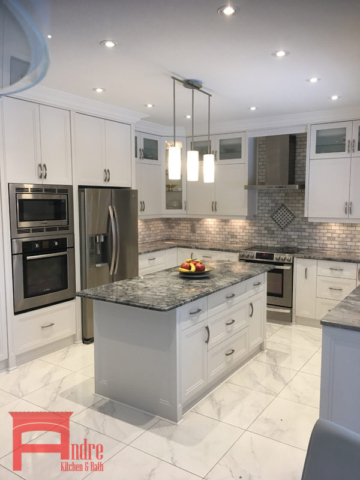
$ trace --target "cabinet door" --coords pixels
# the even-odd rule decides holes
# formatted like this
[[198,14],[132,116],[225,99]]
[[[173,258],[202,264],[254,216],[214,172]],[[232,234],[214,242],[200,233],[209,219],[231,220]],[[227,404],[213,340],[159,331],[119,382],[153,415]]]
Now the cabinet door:
[[195,182],[187,182],[187,214],[211,215],[215,215],[215,200],[214,183],[204,183],[203,178],[203,162],[200,162],[199,181]]
[[[194,150],[199,151],[199,161],[201,162],[203,161],[203,157],[204,155],[209,153],[209,145],[208,138],[207,136],[203,136],[201,137],[195,137],[194,140],[194,144],[192,143],[192,139],[190,138],[188,139],[187,146],[188,150]],[[214,153],[215,155],[214,144],[215,144],[214,137],[210,137],[210,152]],[[202,163],[200,163],[200,167],[202,170]]]
[[162,199],[161,190],[161,166],[144,164],[139,166],[141,170],[141,195],[143,202],[143,210],[141,214],[144,216],[149,215],[160,215],[162,210],[161,199]]
[[319,125],[313,125],[311,129],[310,159],[341,158],[350,157],[351,153],[352,126],[352,122],[337,122],[339,123],[334,123]]
[[142,140],[142,156],[141,160],[145,161],[149,161],[151,163],[160,164],[159,149],[159,137],[152,135],[143,133],[141,136]]
[[296,259],[296,275],[295,284],[296,292],[295,312],[296,316],[314,319],[316,318],[316,293],[317,271],[317,261],[309,259]]
[[207,321],[203,321],[182,331],[181,336],[181,369],[182,401],[185,402],[195,396],[198,392],[204,388],[207,382],[207,345],[206,341],[208,336],[206,327],[207,325]]
[[244,187],[246,183],[245,178],[246,166],[243,164],[221,165],[217,161],[215,173],[215,210],[218,215],[241,216],[246,216],[247,212],[247,196]]
[[78,185],[97,185],[106,186],[104,171],[106,167],[105,158],[105,120],[82,114],[76,114],[75,127],[75,159]]
[[109,170],[110,178],[107,184],[108,186],[123,187],[131,187],[131,129],[130,125],[111,121],[105,121],[105,128],[106,168]]
[[186,158],[185,139],[183,140],[176,141],[176,146],[181,148],[181,178],[176,180],[169,179],[169,148],[174,146],[174,142],[170,140],[165,140],[165,173],[164,178],[165,184],[163,188],[165,189],[165,211],[169,214],[182,214],[186,212],[185,207],[185,201],[186,173]]
[[265,302],[265,295],[263,292],[254,296],[249,299],[249,350],[256,347],[263,342],[264,338],[264,331],[266,319]]
[[41,152],[41,157],[44,170],[44,183],[51,184],[72,184],[71,157],[70,128],[70,112],[66,110],[40,105],[40,130]]
[[237,134],[216,135],[214,138],[215,140],[215,145],[216,157],[217,161],[221,164],[241,163],[245,163],[244,148],[245,135],[241,133]]
[[10,183],[42,183],[40,146],[39,125],[39,106],[34,103],[5,97],[2,99],[4,111],[4,134],[5,156],[7,180]]
[[351,160],[351,174],[350,181],[349,212],[349,219],[360,219],[360,157],[353,157]]
[[348,218],[349,185],[350,181],[350,158],[344,158],[342,159],[320,160],[310,161],[309,199],[308,213],[308,217],[317,218],[336,218],[341,219]]
[[138,215],[141,216],[142,214],[143,206],[143,202],[142,181],[142,166],[138,164],[136,164],[135,169],[135,173],[136,185],[135,187],[138,191]]
[[358,121],[353,122],[352,145],[352,156],[360,156],[360,120]]

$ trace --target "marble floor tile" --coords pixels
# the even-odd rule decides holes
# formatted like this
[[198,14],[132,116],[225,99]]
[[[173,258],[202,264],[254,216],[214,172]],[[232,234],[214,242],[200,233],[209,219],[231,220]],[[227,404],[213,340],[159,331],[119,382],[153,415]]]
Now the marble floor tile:
[[52,353],[43,357],[42,356],[42,360],[68,369],[74,371],[78,371],[94,363],[94,344],[87,345],[80,343],[82,344],[75,344],[68,347]]
[[301,370],[303,372],[319,376],[321,375],[321,352],[317,352],[311,358],[304,366]]
[[199,403],[192,409],[195,412],[240,428],[247,429],[258,416],[275,397],[230,383],[225,383],[221,385]]
[[79,370],[78,373],[94,378],[95,374],[94,369],[94,364],[92,364],[84,368]]
[[274,333],[271,337],[271,342],[276,343],[288,345],[294,347],[302,348],[311,350],[314,352],[318,350],[322,343],[322,335],[316,332],[288,327],[283,327],[283,328]]
[[[265,344],[265,350],[256,356],[256,360],[266,363],[276,365],[295,370],[300,370],[314,354],[314,351],[282,344],[274,343],[271,341],[267,340]],[[273,336],[271,338],[272,341]]]
[[104,466],[104,472],[96,472],[91,474],[87,479],[91,480],[119,480],[198,480],[201,478],[199,477],[143,452],[129,446],[113,457]]
[[177,425],[171,424],[163,420],[161,420],[150,429],[133,442],[133,446],[147,453],[202,477],[206,475],[242,434],[243,430],[192,412],[183,419],[181,424]]
[[[75,472],[61,472],[61,461],[59,453],[33,453],[22,456],[22,470],[18,473],[26,480],[59,480],[81,480],[89,475],[89,471],[85,471],[85,465],[83,471]],[[122,443],[93,431],[80,425],[70,422],[70,444],[83,444],[85,438],[89,444],[102,444],[103,448],[103,457],[102,462],[105,462],[120,451],[126,446]],[[60,437],[58,433],[54,432],[47,432],[30,443],[47,443],[54,444],[59,443]],[[13,455],[9,454],[0,460],[1,465],[12,470]],[[87,460],[74,460],[75,463],[84,465]],[[97,463],[97,459],[93,457],[92,460]],[[106,476],[102,471],[104,480]],[[72,462],[72,458],[68,461]]]
[[94,387],[94,379],[77,373],[73,373],[65,377],[24,397],[28,401],[51,411],[71,411],[75,414],[79,413],[102,399],[103,398],[95,394]]
[[258,391],[267,394],[276,396],[288,383],[296,374],[297,372],[294,370],[258,361],[254,359],[245,365],[228,379],[227,382]]
[[319,410],[315,408],[290,401],[277,397],[264,411],[250,427],[249,431],[274,439],[286,444],[306,450],[307,449],[311,433],[315,423],[319,417]]
[[319,408],[320,404],[320,377],[315,375],[299,372],[288,384],[280,393],[278,397],[314,407]]
[[73,421],[124,443],[129,444],[158,421],[158,418],[118,403],[106,399],[105,398],[88,409],[72,417]]
[[267,322],[266,325],[266,338],[268,338],[276,332],[281,328],[282,328],[282,325]]
[[41,360],[35,360],[20,366],[15,370],[11,371],[10,373],[6,372],[0,375],[0,389],[1,389],[18,397],[22,397],[59,379],[71,374],[71,371],[56,365],[50,364]]
[[300,330],[307,331],[315,334],[322,335],[322,327],[311,326],[303,325],[284,325],[285,328],[295,330],[293,331]]
[[236,480],[240,479],[245,480],[299,480],[301,479],[305,458],[305,452],[299,449],[246,431],[242,436],[217,464],[210,473],[206,476],[206,480]]
[[0,391],[0,407],[1,407],[18,399],[18,397],[9,393],[5,391]]
[[13,472],[1,466],[0,467],[0,479],[3,480],[19,480],[22,478]]

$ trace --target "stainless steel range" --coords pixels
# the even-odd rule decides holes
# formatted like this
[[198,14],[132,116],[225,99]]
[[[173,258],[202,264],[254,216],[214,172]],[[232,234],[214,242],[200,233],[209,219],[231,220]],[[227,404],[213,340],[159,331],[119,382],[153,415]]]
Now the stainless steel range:
[[267,293],[267,320],[276,320],[288,322],[292,322],[293,278],[293,262],[294,254],[300,250],[295,247],[277,247],[255,246],[239,252],[239,260],[242,261],[257,263],[270,263],[274,264],[274,269],[268,272]]

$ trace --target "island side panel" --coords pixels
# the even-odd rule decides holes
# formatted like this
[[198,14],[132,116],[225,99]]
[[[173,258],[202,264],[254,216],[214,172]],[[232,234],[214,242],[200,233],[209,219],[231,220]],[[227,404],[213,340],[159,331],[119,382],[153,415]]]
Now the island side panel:
[[182,412],[179,400],[178,362],[179,350],[176,326],[176,309],[169,312],[159,312],[116,304],[98,301],[94,301],[95,373],[95,389],[96,393],[111,399],[178,423],[181,418]]

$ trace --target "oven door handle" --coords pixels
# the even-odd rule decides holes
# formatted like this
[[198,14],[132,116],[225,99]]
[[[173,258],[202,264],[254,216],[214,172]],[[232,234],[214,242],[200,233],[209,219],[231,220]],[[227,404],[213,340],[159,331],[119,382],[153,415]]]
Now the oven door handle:
[[48,258],[62,256],[67,255],[68,253],[66,250],[65,252],[53,253],[51,254],[37,255],[26,257],[26,260],[32,260]]
[[284,270],[288,270],[292,269],[292,266],[275,266],[274,269]]

